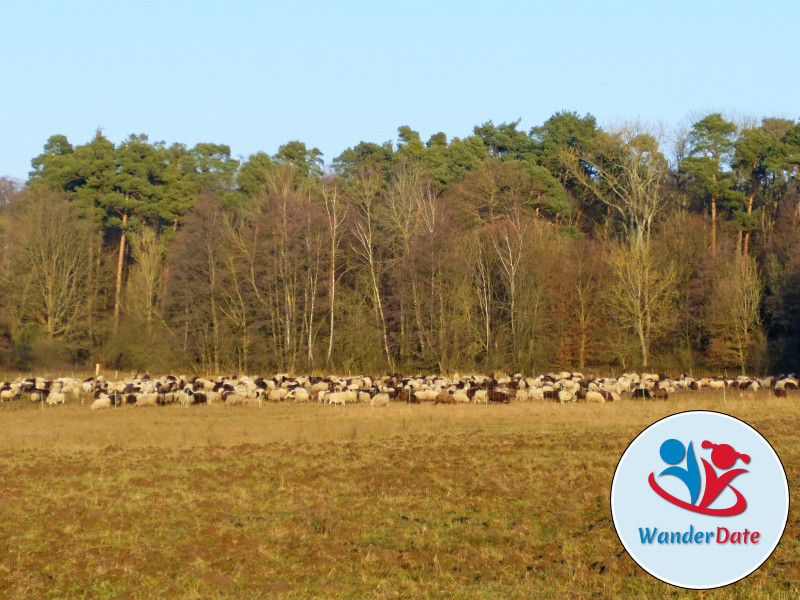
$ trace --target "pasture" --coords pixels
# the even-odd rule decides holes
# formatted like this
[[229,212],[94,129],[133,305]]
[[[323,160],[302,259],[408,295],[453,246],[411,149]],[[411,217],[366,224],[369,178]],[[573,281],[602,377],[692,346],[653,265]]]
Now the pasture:
[[[794,598],[800,595],[800,525],[794,483],[800,474],[800,395],[776,398],[761,390],[745,400],[715,391],[703,391],[660,401],[627,401],[602,405],[543,403],[499,405],[390,405],[382,409],[365,405],[265,404],[262,408],[219,405],[90,411],[87,405],[43,406],[20,401],[0,404],[0,598],[170,598],[193,599],[234,598]],[[616,463],[629,442],[647,425],[667,415],[690,409],[718,410],[740,418],[757,428],[773,445],[783,462],[792,489],[789,522],[780,546],[760,569],[740,583],[706,593],[676,589],[649,576],[626,556],[610,518],[609,489]]]

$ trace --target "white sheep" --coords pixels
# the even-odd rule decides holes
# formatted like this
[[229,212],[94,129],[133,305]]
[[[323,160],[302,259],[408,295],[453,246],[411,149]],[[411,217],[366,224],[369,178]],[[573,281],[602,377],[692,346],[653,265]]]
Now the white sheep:
[[470,403],[470,400],[467,394],[463,391],[460,390],[453,393],[453,398],[456,403]]
[[136,395],[135,407],[152,407],[157,405],[158,393],[141,393]]
[[386,393],[379,393],[371,399],[370,404],[372,406],[382,407],[388,405],[390,401],[390,396]]
[[225,400],[225,406],[240,406],[248,404],[248,399],[243,395],[234,393],[227,396]]
[[51,392],[48,396],[46,401],[48,405],[66,404],[66,395],[62,392]]
[[558,393],[559,400],[562,404],[568,402],[575,402],[575,396],[570,392],[565,389],[561,389]]
[[303,387],[297,387],[291,392],[290,396],[294,401],[296,403],[305,403],[309,401],[310,395],[307,389]]
[[268,397],[269,401],[275,403],[283,401],[289,393],[287,389],[283,388],[279,388],[275,389],[268,390]]
[[10,401],[19,397],[21,392],[19,387],[15,388],[11,388],[0,391],[0,401],[6,401],[6,400]]
[[328,403],[328,404],[345,405],[347,401],[347,396],[350,392],[328,392],[324,397],[324,401]]
[[105,395],[102,395],[94,401],[90,407],[91,410],[107,409],[111,407],[111,398]]
[[587,403],[605,403],[605,399],[603,395],[597,391],[591,390],[586,393],[586,397],[585,399]]

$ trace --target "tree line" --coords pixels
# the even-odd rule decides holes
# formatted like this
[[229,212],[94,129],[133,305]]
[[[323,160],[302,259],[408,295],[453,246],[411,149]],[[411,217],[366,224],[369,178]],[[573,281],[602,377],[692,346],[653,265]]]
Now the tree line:
[[296,140],[238,162],[222,144],[166,145],[135,134],[116,146],[98,131],[90,142],[75,147],[61,134],[48,139],[25,184],[0,178],[0,364],[8,369],[102,362],[106,367],[158,371],[185,369],[201,372],[402,371],[505,370],[529,372],[560,368],[768,371],[795,369],[800,337],[800,247],[796,233],[800,217],[800,123],[778,118],[736,123],[711,113],[671,137],[637,122],[602,130],[593,116],[561,111],[526,133],[517,122],[479,125],[464,139],[437,133],[426,142],[411,127],[399,127],[397,144],[364,142],[347,149],[325,168],[320,151]]

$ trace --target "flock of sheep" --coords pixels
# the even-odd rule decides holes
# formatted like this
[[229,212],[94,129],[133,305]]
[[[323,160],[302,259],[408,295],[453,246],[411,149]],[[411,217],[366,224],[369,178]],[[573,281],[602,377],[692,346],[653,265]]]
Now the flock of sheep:
[[260,406],[266,402],[322,403],[334,405],[365,403],[375,406],[386,406],[392,402],[413,403],[429,402],[435,404],[501,403],[537,401],[600,403],[635,398],[668,399],[671,394],[683,390],[718,389],[735,389],[740,395],[751,394],[760,388],[768,389],[777,396],[784,396],[788,390],[797,390],[800,383],[794,375],[760,378],[741,376],[734,379],[722,377],[695,379],[688,375],[672,378],[653,373],[627,373],[615,378],[598,378],[580,373],[564,371],[535,377],[470,375],[404,377],[399,375],[339,377],[291,376],[282,373],[271,378],[247,377],[188,378],[169,375],[158,378],[139,375],[116,381],[107,380],[100,376],[83,380],[61,377],[51,381],[41,378],[19,378],[0,386],[0,402],[26,398],[51,405],[65,404],[68,398],[83,404],[91,399],[90,408],[94,410],[130,405],[141,407],[175,404],[189,405],[222,403],[229,406],[244,405]]

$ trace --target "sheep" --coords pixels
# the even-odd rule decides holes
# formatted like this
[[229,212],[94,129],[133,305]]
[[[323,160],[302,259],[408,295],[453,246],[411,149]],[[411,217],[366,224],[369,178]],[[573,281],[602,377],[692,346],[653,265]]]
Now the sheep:
[[420,402],[429,402],[434,401],[441,391],[438,390],[423,390],[419,391],[415,391],[415,395]]
[[466,403],[466,404],[470,403],[470,399],[466,393],[462,391],[457,391],[452,395],[455,403]]
[[217,391],[211,391],[205,393],[206,401],[207,404],[213,404],[222,401],[222,393]]
[[473,397],[473,403],[488,404],[488,393],[486,389],[482,389],[476,391]]
[[49,390],[45,389],[36,389],[30,393],[30,401],[33,403],[42,402],[46,399],[49,394]]
[[0,391],[0,402],[8,400],[9,401],[16,399],[20,397],[21,391],[19,387],[14,388],[7,388]]
[[158,393],[141,393],[136,396],[134,407],[150,407],[157,406],[158,397]]
[[48,395],[47,400],[47,405],[66,404],[66,395],[62,392],[53,392]]
[[291,397],[295,403],[305,403],[309,401],[310,397],[309,391],[306,388],[297,386],[287,397]]
[[312,395],[317,394],[318,399],[320,394],[320,393],[329,391],[330,387],[329,383],[325,381],[322,381],[312,384],[310,391]]
[[103,395],[94,400],[90,408],[92,410],[107,409],[111,407],[111,398],[105,395]]
[[240,394],[232,393],[227,396],[224,401],[226,406],[240,406],[248,404],[248,400],[245,396]]
[[434,399],[434,405],[443,404],[454,404],[455,402],[453,396],[447,393],[443,392],[436,395]]
[[374,406],[379,407],[388,406],[390,399],[388,393],[379,393],[370,400],[370,406]]
[[576,401],[576,396],[569,391],[565,389],[561,389],[558,393],[558,398],[561,403],[574,402]]
[[284,388],[279,388],[275,389],[268,390],[268,397],[269,401],[275,403],[283,401],[287,396],[289,392]]
[[529,390],[527,394],[529,400],[539,402],[544,401],[545,398],[543,389],[539,387],[534,387]]
[[603,394],[597,391],[590,390],[586,394],[585,399],[587,403],[605,403],[606,399]]
[[178,396],[178,400],[182,406],[187,407],[192,403],[192,396],[190,388],[186,388],[180,392]]
[[328,392],[324,397],[324,399],[328,404],[345,405],[347,401],[347,396],[348,392]]

